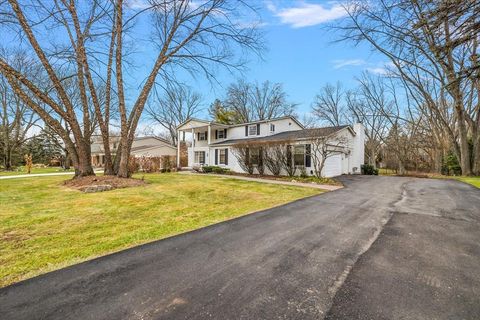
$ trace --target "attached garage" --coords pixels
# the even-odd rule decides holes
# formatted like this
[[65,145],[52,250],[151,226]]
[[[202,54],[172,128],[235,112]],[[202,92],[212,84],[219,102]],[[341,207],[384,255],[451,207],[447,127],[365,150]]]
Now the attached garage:
[[342,167],[342,163],[343,163],[341,154],[335,154],[328,157],[325,161],[325,162],[323,170],[323,175],[326,177],[332,177],[342,175],[343,172]]
[[[360,124],[313,128],[306,128],[293,117],[281,117],[273,119],[262,120],[232,125],[227,125],[205,120],[189,119],[177,128],[179,133],[189,134],[191,138],[190,145],[188,149],[188,164],[190,168],[201,164],[216,165],[227,168],[234,172],[247,172],[273,174],[272,169],[276,174],[283,175],[293,174],[290,169],[294,167],[298,169],[295,174],[319,175],[315,170],[318,165],[318,159],[327,152],[330,156],[326,160],[322,172],[323,177],[333,177],[348,174],[360,173],[360,168],[364,161],[365,128]],[[264,167],[259,170],[260,163],[259,159],[265,155],[270,156],[269,162],[280,165],[272,168]],[[270,150],[270,155],[263,152]],[[197,159],[200,154],[205,156]]]

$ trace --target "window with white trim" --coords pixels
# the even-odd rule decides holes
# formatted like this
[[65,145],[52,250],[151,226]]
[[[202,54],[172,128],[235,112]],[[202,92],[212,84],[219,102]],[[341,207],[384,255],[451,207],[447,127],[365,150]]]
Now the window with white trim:
[[218,130],[217,133],[217,138],[220,139],[224,139],[225,137],[225,131],[223,130]]
[[305,145],[295,145],[294,148],[294,165],[297,166],[305,166]]
[[205,151],[195,151],[195,163],[198,164],[205,164]]
[[257,165],[259,164],[260,150],[257,148],[251,148],[253,149],[249,149],[249,153],[250,163],[253,165]]
[[204,132],[200,132],[198,136],[199,140],[198,138],[199,141],[203,141],[207,140],[206,133]]
[[220,149],[219,152],[219,164],[224,164],[222,165],[226,164],[226,149]]
[[270,124],[270,132],[275,132],[275,124]]
[[256,124],[254,125],[250,125],[248,128],[248,133],[249,137],[251,135],[257,135],[257,126]]

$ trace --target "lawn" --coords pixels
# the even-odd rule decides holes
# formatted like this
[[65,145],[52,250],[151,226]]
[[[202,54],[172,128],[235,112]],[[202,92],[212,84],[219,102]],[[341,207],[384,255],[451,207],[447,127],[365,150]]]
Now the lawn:
[[[73,169],[67,170],[67,171],[60,167],[45,167],[43,168],[32,168],[31,173],[34,174],[48,173],[65,172],[73,172]],[[8,171],[0,170],[0,176],[21,175],[26,175],[27,173],[24,167],[18,167],[17,169],[12,171]]]
[[66,188],[61,184],[65,177],[55,176],[5,180],[0,181],[0,287],[40,274],[83,261],[95,257],[191,230],[319,193],[319,189],[278,185],[202,175],[148,174],[144,176],[149,185],[99,193],[87,194]]
[[462,176],[464,177],[455,177],[455,179],[459,180],[472,185],[478,188],[480,188],[480,176],[474,177],[466,177]]
[[[480,188],[480,176],[475,176],[471,177],[465,176],[449,176],[437,174],[431,174],[419,173],[431,178],[448,179],[453,179],[461,181],[472,185],[478,188]],[[379,170],[379,174],[382,175],[396,175],[395,171],[391,169],[387,169],[381,168]],[[415,177],[416,173],[411,173],[413,177],[414,175]]]

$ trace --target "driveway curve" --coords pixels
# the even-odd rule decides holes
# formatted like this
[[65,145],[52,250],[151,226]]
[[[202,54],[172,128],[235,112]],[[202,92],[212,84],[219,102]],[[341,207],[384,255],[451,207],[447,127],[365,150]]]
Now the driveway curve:
[[[198,230],[123,251],[34,278],[0,289],[0,314],[6,319],[281,319],[351,318],[352,312],[366,312],[376,304],[374,297],[364,309],[355,309],[356,303],[364,303],[356,290],[342,291],[347,285],[359,285],[366,281],[373,281],[368,273],[358,282],[351,283],[352,276],[361,276],[365,269],[357,269],[357,261],[367,268],[372,261],[363,261],[375,247],[377,254],[386,254],[376,244],[385,237],[384,228],[395,228],[390,221],[397,215],[447,220],[451,223],[469,223],[471,228],[464,229],[466,236],[458,229],[454,236],[460,238],[441,254],[448,254],[458,249],[459,242],[468,243],[470,255],[462,259],[469,267],[473,263],[480,265],[479,245],[480,241],[479,222],[480,191],[462,183],[452,181],[406,178],[353,176],[342,178],[346,187],[340,190],[304,199]],[[429,233],[422,229],[433,222],[418,220],[418,225],[397,225],[416,234]],[[478,293],[480,276],[478,270],[464,280],[471,283],[470,293]],[[468,303],[467,314],[472,315],[479,311],[479,304],[470,304],[475,298],[468,294],[469,300],[454,300],[454,304]],[[457,266],[457,275],[471,270]],[[442,245],[437,233],[433,247]],[[399,318],[404,315],[399,307],[394,316]],[[413,250],[409,259],[417,259],[418,252]],[[381,310],[370,315],[382,317]],[[449,294],[454,294],[458,287],[453,286]],[[425,278],[418,282],[423,285],[429,281]]]

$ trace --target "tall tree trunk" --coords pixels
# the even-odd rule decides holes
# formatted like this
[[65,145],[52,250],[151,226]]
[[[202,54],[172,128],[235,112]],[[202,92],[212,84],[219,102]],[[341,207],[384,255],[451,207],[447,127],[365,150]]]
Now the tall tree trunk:
[[370,147],[370,151],[369,164],[376,168],[376,155],[375,148],[372,144]]
[[460,112],[458,122],[459,139],[460,159],[460,165],[462,170],[462,174],[467,176],[472,175],[471,165],[470,148],[469,149],[467,130],[465,123],[465,118],[463,112]]
[[65,154],[64,167],[63,165],[64,170],[69,170],[70,168],[70,154],[67,149],[66,151],[65,149]]
[[404,165],[403,161],[399,159],[398,162],[398,174],[401,175],[405,175],[406,173],[405,165]]
[[476,135],[474,135],[473,148],[473,174],[476,175],[480,175],[480,135],[477,131]]
[[105,161],[104,166],[104,175],[113,175],[115,174],[114,169],[114,165],[112,159],[110,147],[109,145],[110,143],[109,133],[103,133],[102,131],[102,136],[105,153],[104,157]]
[[12,169],[12,165],[11,154],[12,152],[10,148],[7,148],[5,151],[4,160],[4,164],[5,170],[10,171]]
[[441,173],[442,169],[443,151],[440,147],[435,147],[433,151],[433,162],[434,168],[433,168],[435,173]]
[[129,177],[131,173],[129,172],[128,167],[129,158],[130,150],[127,136],[124,140],[123,135],[122,137],[121,153],[119,161],[117,176],[125,178]]
[[74,161],[75,173],[75,178],[78,177],[88,176],[91,175],[95,175],[91,161],[90,145],[87,146],[85,142],[81,141],[77,143],[78,148],[77,153],[78,160],[76,166]]

